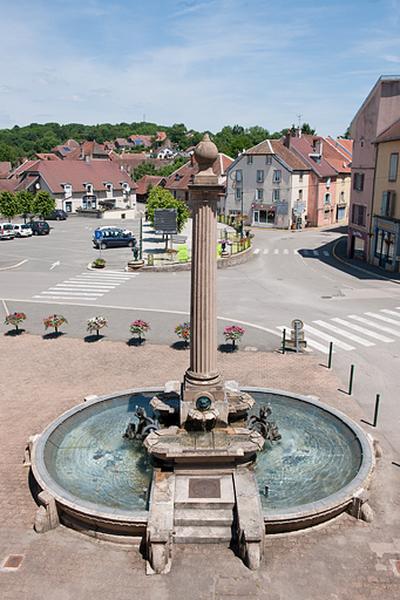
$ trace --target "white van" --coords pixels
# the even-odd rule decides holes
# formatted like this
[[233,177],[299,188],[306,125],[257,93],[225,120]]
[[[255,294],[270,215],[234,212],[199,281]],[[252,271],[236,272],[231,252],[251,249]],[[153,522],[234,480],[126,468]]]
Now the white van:
[[15,237],[29,237],[33,235],[33,233],[31,227],[27,224],[14,224],[13,226]]
[[11,239],[15,237],[13,226],[11,223],[0,223],[0,240]]

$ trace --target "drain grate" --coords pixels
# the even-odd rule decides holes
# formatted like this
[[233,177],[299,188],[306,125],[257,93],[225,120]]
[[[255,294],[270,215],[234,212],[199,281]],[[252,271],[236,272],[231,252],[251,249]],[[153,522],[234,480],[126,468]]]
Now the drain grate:
[[320,297],[322,298],[320,299],[332,299],[332,296],[330,295],[324,295]]
[[10,554],[5,560],[2,566],[2,569],[11,570],[18,570],[21,565],[24,558],[24,555],[18,554]]

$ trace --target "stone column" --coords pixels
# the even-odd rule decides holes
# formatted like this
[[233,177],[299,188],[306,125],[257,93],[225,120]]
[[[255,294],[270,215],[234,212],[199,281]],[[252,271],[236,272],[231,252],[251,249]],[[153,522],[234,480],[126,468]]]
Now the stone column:
[[[199,166],[199,171],[190,187],[190,206],[193,218],[191,282],[191,334],[190,365],[185,374],[183,404],[188,403],[193,404],[199,393],[210,392],[212,399],[222,401],[224,396],[221,378],[217,368],[217,324],[216,301],[217,245],[217,224],[216,215],[218,198],[223,189],[211,167],[218,156],[218,150],[206,134],[195,150],[194,156]],[[181,412],[181,423],[185,420],[190,406],[186,405]]]

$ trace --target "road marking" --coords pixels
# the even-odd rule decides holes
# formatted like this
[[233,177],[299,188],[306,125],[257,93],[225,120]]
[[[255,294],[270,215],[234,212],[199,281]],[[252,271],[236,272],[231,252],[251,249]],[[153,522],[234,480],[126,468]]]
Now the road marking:
[[321,320],[312,321],[322,327],[335,332],[343,337],[350,339],[366,347],[370,347],[375,345],[375,344],[362,338],[337,327]]
[[87,285],[83,284],[82,285],[73,283],[63,283],[47,289],[60,289],[61,291],[64,289],[75,289],[79,290],[80,289],[89,291],[98,291],[98,290],[106,292],[110,291],[116,288],[118,286],[108,286],[88,284]]
[[89,296],[94,298],[94,299],[99,296],[103,296],[104,294],[102,293],[92,292],[72,291],[74,290],[65,289],[61,291],[58,291],[57,288],[49,288],[49,291],[47,291],[41,292],[41,295],[56,295],[61,296],[65,295],[66,291],[69,296],[75,295],[84,296]]
[[265,255],[269,253],[269,249],[267,248],[263,250],[263,254]]
[[61,264],[60,261],[57,261],[53,263],[50,268],[50,271],[54,269],[55,267],[60,265]]
[[70,279],[72,280],[67,280],[64,282],[57,284],[58,286],[65,285],[75,285],[91,287],[101,287],[113,289],[117,287],[118,287],[119,283],[105,283],[98,281],[93,281],[87,282],[83,280],[74,280]]
[[299,249],[293,249],[293,254],[298,255],[300,256],[299,251]]
[[387,309],[381,309],[380,313],[381,312],[383,312],[390,315],[393,315],[400,318],[400,314],[395,311]]
[[311,334],[330,342],[330,341],[335,342],[335,345],[340,348],[347,351],[354,350],[355,348],[347,343],[343,342],[332,336],[326,333],[322,332],[307,324],[304,324],[305,331],[309,331]]
[[332,318],[332,321],[338,323],[347,327],[351,329],[359,332],[370,337],[374,338],[383,342],[394,342],[394,340],[382,335],[368,330],[362,327],[355,324],[349,322],[340,318]]
[[276,250],[275,248],[273,252],[274,254],[275,255],[279,254],[279,249],[276,248]]
[[348,315],[348,318],[350,318],[374,328],[381,330],[379,331],[384,331],[393,335],[400,338],[400,332],[393,329],[380,323],[376,323],[370,320],[363,317],[361,317],[357,315]]
[[256,255],[260,253],[260,249],[258,248],[256,248],[253,252],[254,255]]
[[[80,304],[68,303],[64,302],[66,300],[74,300],[74,301],[78,300],[87,302],[95,299],[92,297],[70,296],[64,295],[66,296],[46,296],[36,295],[32,297],[34,298],[44,300],[48,303],[49,301],[53,299],[55,300],[54,304],[64,305],[62,304],[80,306]],[[29,302],[35,302],[35,300],[29,300]],[[62,299],[63,302],[56,302]],[[95,305],[88,305],[91,306],[97,306]]]
[[28,259],[25,259],[19,262],[14,265],[8,266],[9,267],[4,267],[0,268],[0,271],[4,271],[14,269],[28,262]]
[[284,249],[283,252],[283,254],[287,254],[285,255],[289,254],[289,250],[288,249]]
[[388,317],[383,316],[376,313],[370,312],[365,312],[364,314],[368,316],[373,317],[379,320],[385,321],[385,322],[397,325],[400,325],[399,321],[392,319]]

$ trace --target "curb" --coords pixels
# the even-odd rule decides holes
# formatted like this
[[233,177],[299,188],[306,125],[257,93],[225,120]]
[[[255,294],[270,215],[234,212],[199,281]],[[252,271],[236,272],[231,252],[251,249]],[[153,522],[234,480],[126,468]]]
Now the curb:
[[335,242],[333,246],[332,253],[335,259],[351,268],[367,274],[371,276],[371,275],[381,279],[383,279],[395,284],[400,285],[400,280],[396,280],[386,276],[369,270],[359,266],[353,264],[346,260],[339,257],[336,252],[336,248],[341,240],[340,239]]

